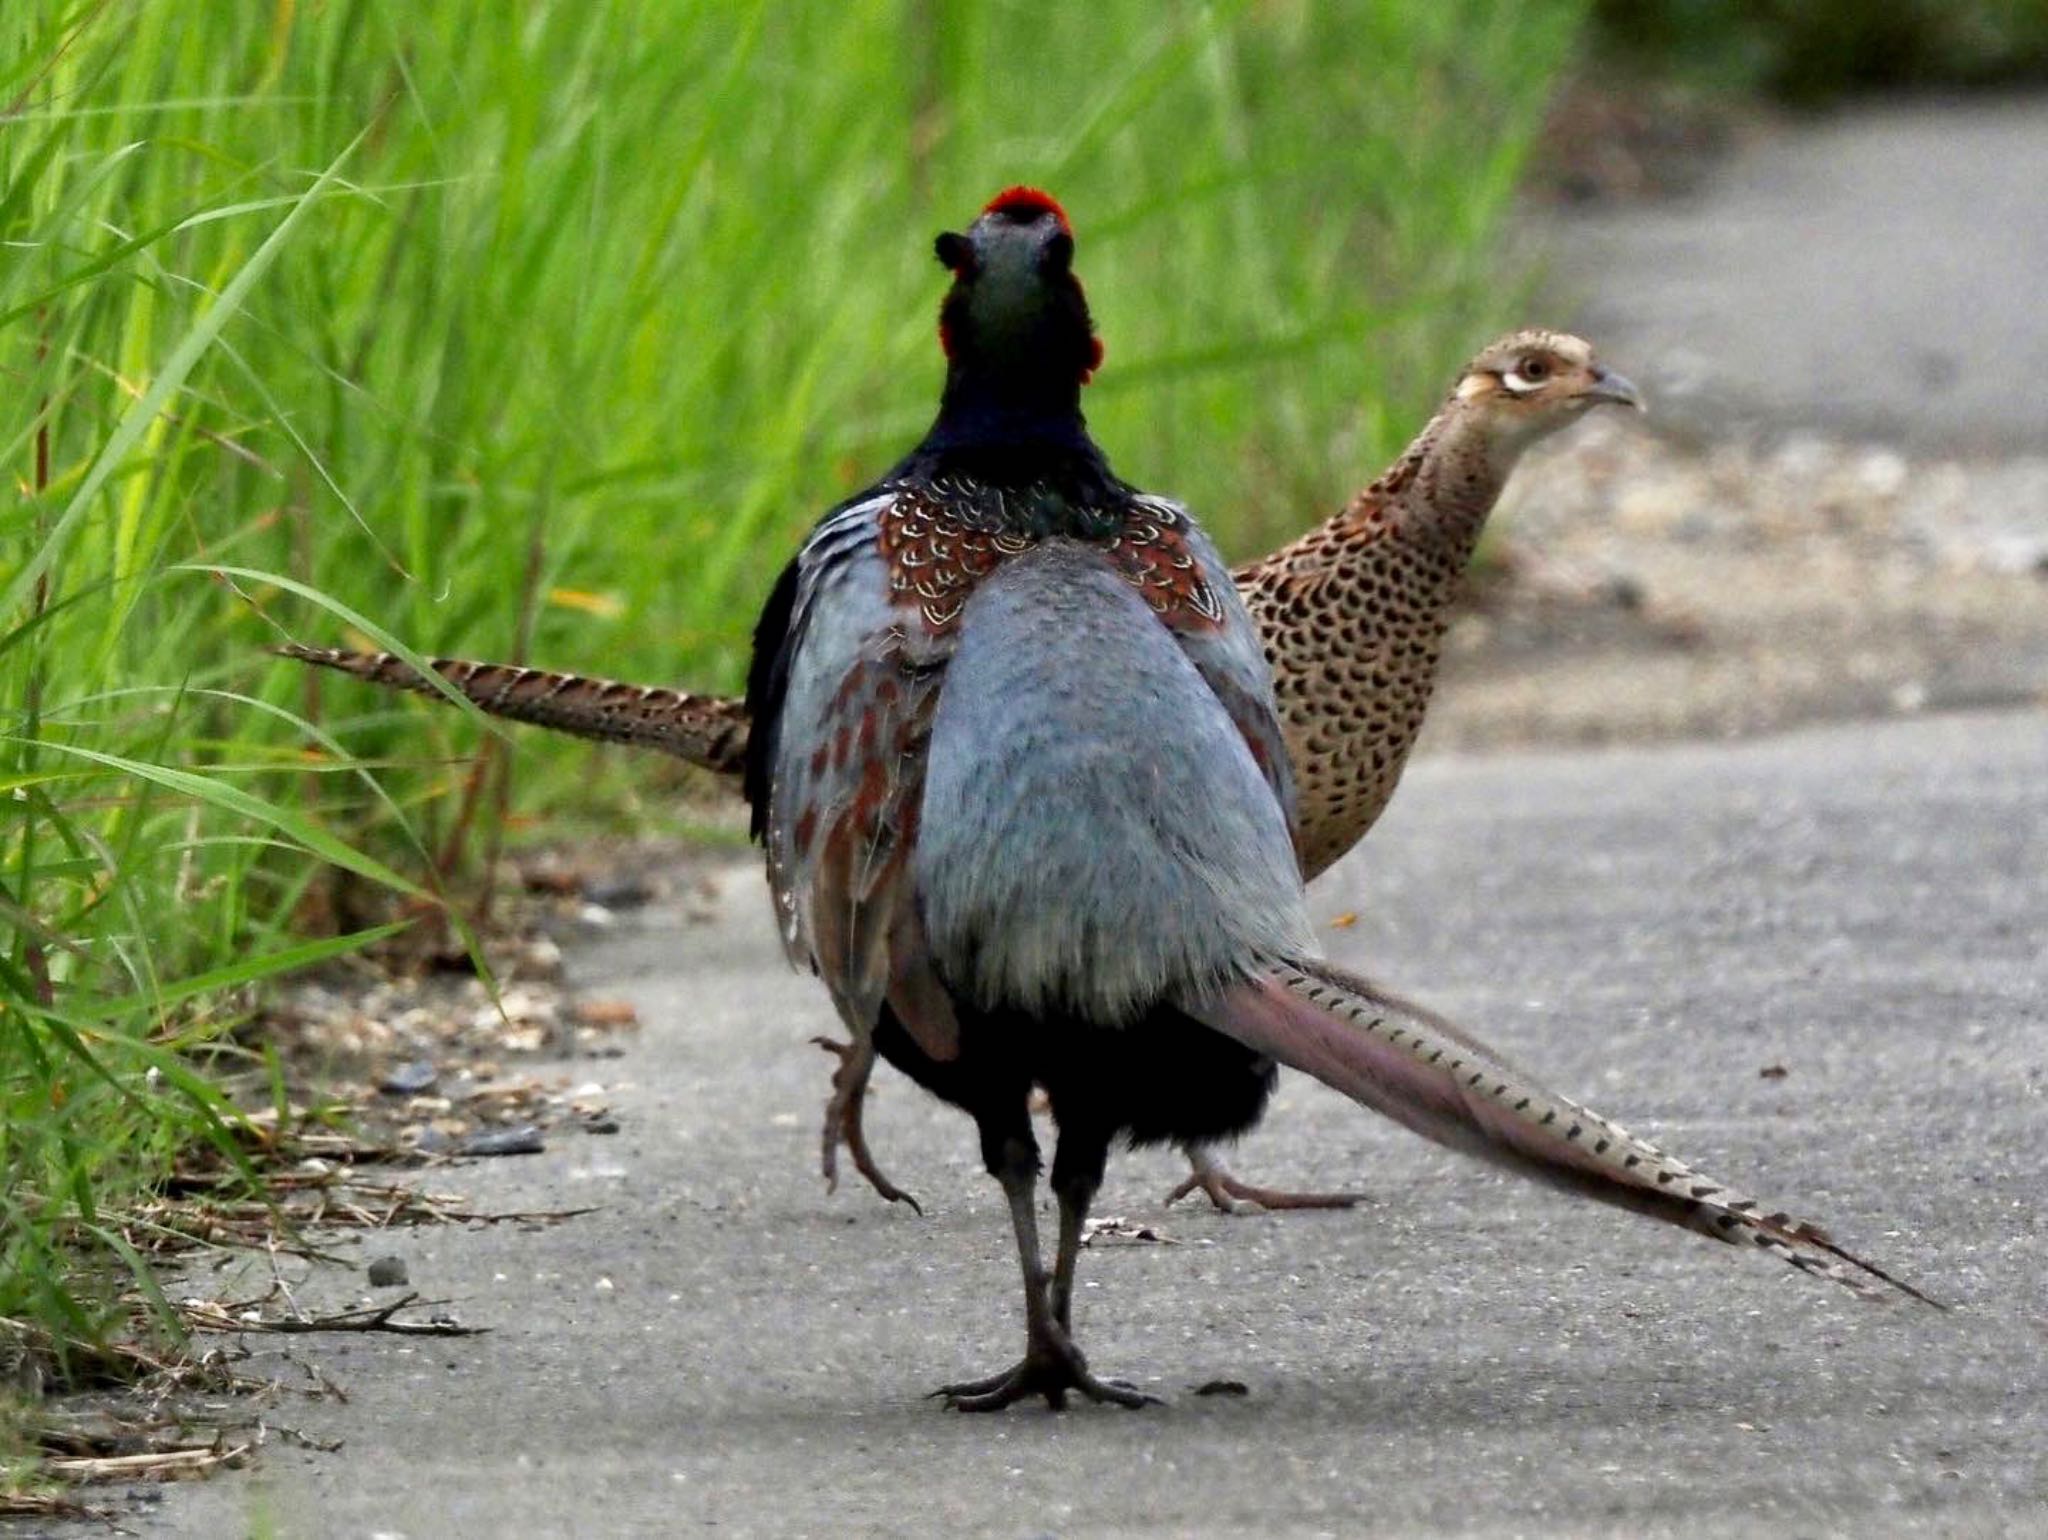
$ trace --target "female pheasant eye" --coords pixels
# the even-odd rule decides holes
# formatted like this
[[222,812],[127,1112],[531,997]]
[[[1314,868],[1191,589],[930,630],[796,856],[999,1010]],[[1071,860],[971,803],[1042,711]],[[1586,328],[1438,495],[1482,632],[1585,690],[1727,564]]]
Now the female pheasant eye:
[[1502,382],[1512,393],[1523,394],[1536,389],[1552,373],[1550,361],[1541,355],[1529,355],[1518,361],[1514,367],[1502,376]]

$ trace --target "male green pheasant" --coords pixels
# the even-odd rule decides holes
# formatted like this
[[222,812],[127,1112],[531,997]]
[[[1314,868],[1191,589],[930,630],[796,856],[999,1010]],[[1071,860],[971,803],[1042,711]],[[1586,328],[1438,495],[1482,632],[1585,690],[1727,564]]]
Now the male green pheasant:
[[[822,979],[848,1032],[976,1122],[983,1162],[1007,1196],[1024,1281],[1025,1355],[1011,1368],[939,1392],[961,1411],[994,1411],[1035,1396],[1060,1409],[1070,1393],[1135,1409],[1154,1398],[1094,1373],[1076,1342],[1072,1308],[1082,1226],[1115,1142],[1205,1144],[1257,1122],[1283,1062],[1428,1137],[1562,1187],[1736,1243],[1752,1244],[1866,1293],[1887,1276],[1804,1224],[1759,1205],[1552,1092],[1437,1017],[1321,962],[1306,909],[1283,730],[1257,632],[1214,548],[1186,509],[1123,483],[1085,430],[1078,396],[1100,357],[1073,265],[1074,237],[1057,203],[1013,188],[937,251],[954,276],[944,307],[949,369],[938,416],[920,445],[876,484],[825,514],[775,586],[758,623],[747,697],[753,728],[742,777],[790,960]],[[1541,429],[1557,402],[1620,389],[1553,347],[1460,383],[1482,444],[1514,443]],[[1050,1175],[1060,1217],[1055,1261],[1044,1267],[1035,1205],[1042,1158],[1027,1106],[1034,1086],[1049,1096],[1059,1133]],[[1415,465],[1413,482],[1460,472],[1443,439]]]

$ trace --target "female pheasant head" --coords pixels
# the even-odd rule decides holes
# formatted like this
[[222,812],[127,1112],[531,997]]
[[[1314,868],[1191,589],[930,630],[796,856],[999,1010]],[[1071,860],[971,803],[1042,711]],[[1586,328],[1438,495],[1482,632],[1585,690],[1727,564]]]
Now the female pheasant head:
[[945,400],[953,406],[987,405],[1040,410],[1078,410],[1078,393],[1102,361],[1102,345],[1095,336],[1083,289],[1073,273],[1074,235],[1064,210],[1049,194],[1027,187],[1012,187],[994,198],[964,233],[942,233],[934,243],[938,258],[955,276],[941,308],[940,331],[949,366]]
[[1606,402],[1645,410],[1640,394],[1628,380],[1599,364],[1589,343],[1571,334],[1527,328],[1498,339],[1473,359],[1461,376],[1446,411],[1465,420],[1466,429],[1477,428],[1496,457],[1508,461],[1536,441],[1572,423],[1593,407]]
[[1442,545],[1452,556],[1451,571],[1461,571],[1484,523],[1524,450],[1568,425],[1602,402],[1644,408],[1632,383],[1598,363],[1588,342],[1569,334],[1527,328],[1497,339],[1467,364],[1445,402],[1393,466],[1345,511],[1347,522],[1385,525]]

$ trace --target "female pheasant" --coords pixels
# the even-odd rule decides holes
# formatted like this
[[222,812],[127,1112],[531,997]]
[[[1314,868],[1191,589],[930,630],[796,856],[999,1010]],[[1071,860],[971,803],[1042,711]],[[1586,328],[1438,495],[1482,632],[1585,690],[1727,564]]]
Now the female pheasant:
[[[1321,962],[1304,901],[1283,732],[1256,630],[1212,545],[1186,510],[1121,482],[1084,428],[1079,390],[1100,361],[1064,215],[1044,194],[1012,188],[937,251],[955,276],[941,315],[950,365],[938,417],[920,446],[876,485],[825,515],[774,588],[756,630],[744,783],[790,957],[822,978],[849,1033],[976,1120],[983,1160],[1008,1197],[1025,1287],[1026,1353],[1014,1367],[940,1392],[960,1410],[995,1410],[1036,1395],[1059,1408],[1070,1392],[1134,1408],[1152,1398],[1092,1372],[1073,1338],[1072,1301],[1082,1222],[1116,1141],[1198,1143],[1238,1134],[1259,1119],[1283,1062],[1432,1138],[1595,1197],[1762,1249],[1863,1290],[1883,1273],[1543,1087],[1453,1027]],[[1027,1108],[1034,1086],[1047,1094],[1060,1132],[1050,1175],[1061,1218],[1054,1267],[1044,1268],[1034,1206],[1042,1159]],[[1518,358],[1493,436],[1527,433],[1540,384]]]
[[[1296,774],[1305,876],[1314,878],[1365,836],[1396,790],[1433,692],[1444,638],[1463,577],[1488,516],[1524,450],[1603,403],[1642,408],[1632,384],[1599,364],[1589,343],[1566,333],[1526,328],[1495,340],[1467,365],[1450,397],[1391,466],[1326,522],[1232,574],[1272,667],[1290,759]],[[431,665],[447,688],[491,715],[588,739],[656,749],[738,783],[751,728],[745,701],[507,664],[438,657]],[[278,653],[380,685],[446,699],[445,692],[393,654],[287,644]]]
[[[1286,748],[1298,793],[1297,843],[1305,878],[1317,876],[1367,833],[1393,795],[1427,710],[1453,602],[1487,516],[1523,450],[1603,402],[1641,406],[1633,387],[1598,364],[1586,342],[1564,334],[1528,329],[1497,340],[1469,364],[1443,408],[1388,470],[1331,520],[1234,575],[1272,669]],[[432,665],[448,685],[489,713],[586,737],[660,749],[720,773],[738,775],[748,749],[749,719],[744,702],[505,665],[442,659]],[[865,1178],[888,1199],[915,1202],[879,1169],[865,1142],[862,1113],[874,1056],[866,1041],[820,1039],[840,1059],[823,1133],[822,1166],[830,1184],[842,1141]],[[1222,1167],[1209,1147],[1195,1146],[1190,1176],[1168,1195],[1169,1203],[1199,1188],[1219,1207],[1333,1207],[1355,1201],[1347,1195],[1293,1193],[1241,1182]],[[289,646],[282,652],[381,684],[439,695],[437,687],[394,656]]]

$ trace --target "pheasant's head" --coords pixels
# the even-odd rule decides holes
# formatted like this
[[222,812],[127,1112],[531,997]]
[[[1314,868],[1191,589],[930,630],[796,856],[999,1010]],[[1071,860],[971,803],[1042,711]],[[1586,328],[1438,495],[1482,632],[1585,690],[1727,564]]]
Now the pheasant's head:
[[1489,344],[1466,368],[1453,394],[1453,410],[1478,424],[1493,444],[1515,452],[1573,422],[1593,407],[1606,402],[1645,410],[1640,394],[1628,380],[1599,364],[1589,343],[1571,334],[1526,328]]
[[1089,379],[1103,358],[1082,288],[1072,271],[1075,237],[1065,212],[1050,195],[1028,187],[1013,187],[996,196],[964,233],[944,232],[935,241],[936,255],[955,277],[941,310],[940,332],[953,377],[978,377],[985,386],[1009,385],[1021,393],[1074,392]]

